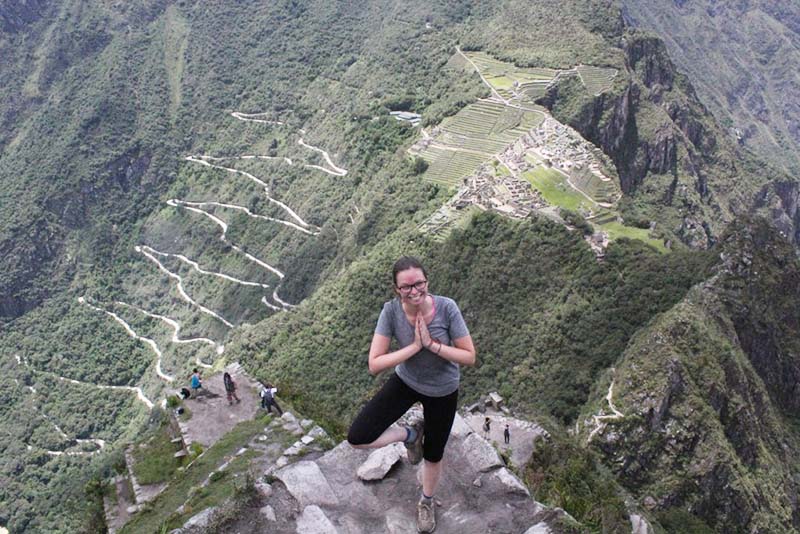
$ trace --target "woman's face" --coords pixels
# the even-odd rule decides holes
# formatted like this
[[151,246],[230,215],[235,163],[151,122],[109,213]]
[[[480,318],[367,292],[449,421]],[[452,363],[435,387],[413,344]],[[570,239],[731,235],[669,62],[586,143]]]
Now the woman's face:
[[410,304],[417,305],[422,304],[427,294],[427,279],[421,269],[412,267],[398,272],[396,276],[395,286],[395,290],[402,299]]

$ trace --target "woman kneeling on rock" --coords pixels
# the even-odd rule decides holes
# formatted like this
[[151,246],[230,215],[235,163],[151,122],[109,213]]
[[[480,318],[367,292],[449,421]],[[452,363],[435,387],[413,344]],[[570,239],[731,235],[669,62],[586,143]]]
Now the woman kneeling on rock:
[[[396,298],[384,304],[373,337],[368,358],[370,374],[375,374],[394,366],[395,371],[382,388],[364,407],[351,425],[348,436],[349,443],[358,448],[377,448],[401,441],[406,445],[409,462],[416,465],[424,458],[422,473],[423,488],[417,511],[418,532],[431,532],[436,528],[433,497],[442,473],[442,459],[456,411],[460,376],[459,365],[475,365],[476,353],[471,337],[457,304],[449,298],[428,293],[428,278],[425,270],[417,259],[403,256],[393,266],[393,279]],[[390,428],[416,401],[423,405],[424,421],[414,421],[410,426]],[[391,338],[396,339],[400,348],[389,353]]]

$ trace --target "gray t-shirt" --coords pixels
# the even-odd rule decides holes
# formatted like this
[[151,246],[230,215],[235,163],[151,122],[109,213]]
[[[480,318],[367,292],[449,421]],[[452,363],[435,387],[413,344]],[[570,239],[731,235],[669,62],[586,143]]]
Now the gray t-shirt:
[[[423,348],[419,352],[404,362],[396,366],[395,373],[410,387],[423,395],[438,397],[448,395],[458,389],[460,376],[458,364],[449,361]],[[435,314],[433,320],[427,325],[431,338],[439,341],[444,345],[451,345],[453,340],[470,335],[457,304],[452,299],[442,296],[430,295],[434,298]],[[409,322],[404,312],[399,297],[384,304],[375,330],[376,334],[397,339],[400,348],[413,344],[415,336],[415,325]]]

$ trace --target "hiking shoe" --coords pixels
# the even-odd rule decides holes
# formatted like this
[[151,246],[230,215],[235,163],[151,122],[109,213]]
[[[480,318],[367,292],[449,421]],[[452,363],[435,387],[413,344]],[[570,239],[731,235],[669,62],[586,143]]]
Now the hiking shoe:
[[410,443],[404,443],[407,450],[407,457],[410,463],[413,465],[419,464],[422,460],[423,450],[422,444],[424,432],[424,421],[420,419],[417,419],[409,426],[416,431],[416,439]]
[[427,504],[421,500],[417,507],[417,530],[421,533],[429,533],[433,532],[436,526],[434,503]]

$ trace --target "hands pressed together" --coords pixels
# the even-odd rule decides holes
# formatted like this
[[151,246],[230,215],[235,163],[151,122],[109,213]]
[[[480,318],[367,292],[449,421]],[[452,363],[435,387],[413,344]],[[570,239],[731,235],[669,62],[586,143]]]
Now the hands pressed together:
[[432,339],[423,315],[421,312],[417,314],[416,319],[415,338],[414,343],[418,349],[426,348],[433,353],[438,355],[441,349],[442,344],[437,340]]

